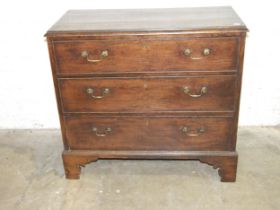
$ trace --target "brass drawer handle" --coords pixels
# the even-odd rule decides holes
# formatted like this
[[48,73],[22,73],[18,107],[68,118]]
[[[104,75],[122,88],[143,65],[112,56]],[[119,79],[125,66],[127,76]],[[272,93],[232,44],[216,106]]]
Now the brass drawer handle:
[[98,128],[96,127],[92,127],[92,131],[96,133],[94,134],[99,137],[103,137],[108,136],[106,135],[112,132],[112,128],[109,127],[105,128],[103,132],[101,133],[98,132]]
[[185,126],[181,128],[181,132],[186,135],[192,137],[194,137],[202,135],[204,133],[205,133],[206,130],[204,126],[201,127],[196,129],[195,131],[190,130],[188,127]]
[[103,50],[101,53],[101,59],[90,59],[89,56],[89,52],[87,51],[83,51],[82,50],[81,55],[84,59],[85,57],[87,61],[93,63],[97,63],[101,61],[109,55],[108,50]]
[[105,97],[106,95],[110,93],[110,89],[108,88],[103,88],[101,92],[103,94],[99,96],[96,96],[92,94],[96,91],[95,90],[94,88],[87,88],[86,91],[86,93],[92,97],[92,98],[97,99],[101,99]]
[[[189,57],[193,60],[199,60],[204,58],[202,57],[192,57],[191,54],[192,53],[191,49],[187,48],[184,50],[184,55],[187,56],[191,56]],[[206,56],[210,55],[211,51],[209,48],[204,48],[202,52],[203,55]]]
[[202,96],[206,94],[207,94],[208,90],[209,89],[205,86],[203,86],[200,90],[200,94],[191,94],[190,92],[190,88],[186,86],[183,86],[182,89],[185,94],[187,94],[191,97],[197,98]]

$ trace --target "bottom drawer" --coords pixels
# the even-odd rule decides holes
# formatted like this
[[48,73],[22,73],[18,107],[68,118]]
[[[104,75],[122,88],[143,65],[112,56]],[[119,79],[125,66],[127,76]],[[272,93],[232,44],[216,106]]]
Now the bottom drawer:
[[231,128],[233,123],[232,118],[220,117],[114,117],[70,116],[66,116],[65,121],[67,141],[71,149],[116,150],[218,150],[226,150],[231,132]]

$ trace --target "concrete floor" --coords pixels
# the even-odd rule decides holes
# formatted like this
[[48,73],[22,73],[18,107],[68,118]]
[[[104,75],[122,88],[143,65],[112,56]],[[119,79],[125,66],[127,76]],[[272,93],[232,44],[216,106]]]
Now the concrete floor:
[[0,210],[89,210],[186,210],[215,210],[265,210],[269,209],[274,210],[280,209],[280,128],[266,127],[242,127],[239,129],[238,144],[239,159],[237,183],[220,183],[217,171],[210,166],[194,161],[138,161],[100,160],[87,166],[83,171],[79,181],[65,179],[60,155],[62,148],[60,133],[58,130],[0,130]]

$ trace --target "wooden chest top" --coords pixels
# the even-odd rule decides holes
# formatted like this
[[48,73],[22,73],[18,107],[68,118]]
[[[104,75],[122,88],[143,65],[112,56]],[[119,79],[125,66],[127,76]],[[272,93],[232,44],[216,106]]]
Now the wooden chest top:
[[182,8],[160,9],[133,9],[125,10],[121,9],[101,10],[70,10],[64,14],[60,20],[51,27],[47,33],[48,36],[60,33],[85,32],[138,32],[183,31],[215,30],[246,30],[248,29],[231,7],[206,7],[204,8]]

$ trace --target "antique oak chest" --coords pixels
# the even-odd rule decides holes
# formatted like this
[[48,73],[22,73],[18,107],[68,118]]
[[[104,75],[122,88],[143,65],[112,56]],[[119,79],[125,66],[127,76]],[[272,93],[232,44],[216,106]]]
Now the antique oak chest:
[[244,48],[247,28],[230,6],[205,8],[154,9],[114,10],[72,10],[67,12],[46,34],[60,119],[64,148],[62,155],[66,177],[70,179],[78,179],[81,171],[81,166],[99,159],[164,159],[197,160],[211,165],[218,169],[222,181],[236,181],[237,160],[236,143]]

